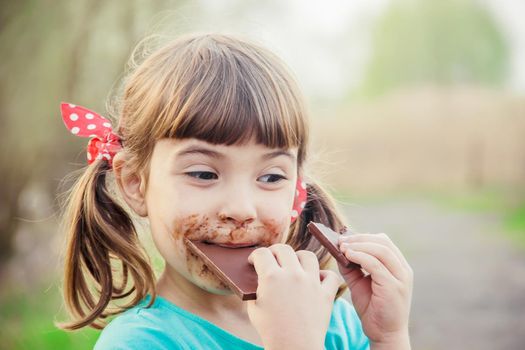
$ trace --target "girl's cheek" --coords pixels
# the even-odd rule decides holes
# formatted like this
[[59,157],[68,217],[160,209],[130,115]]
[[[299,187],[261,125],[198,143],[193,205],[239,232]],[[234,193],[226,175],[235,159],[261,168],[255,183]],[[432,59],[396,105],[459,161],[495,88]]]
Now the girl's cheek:
[[260,241],[260,245],[265,246],[270,246],[277,243],[283,243],[286,241],[288,233],[290,223],[290,219],[284,219],[280,221],[272,219],[262,221],[263,225],[262,229],[264,232]]
[[173,240],[183,242],[184,237],[190,240],[215,240],[221,233],[221,228],[216,224],[211,224],[209,217],[199,214],[191,214],[191,215],[175,219],[174,230],[171,232]]

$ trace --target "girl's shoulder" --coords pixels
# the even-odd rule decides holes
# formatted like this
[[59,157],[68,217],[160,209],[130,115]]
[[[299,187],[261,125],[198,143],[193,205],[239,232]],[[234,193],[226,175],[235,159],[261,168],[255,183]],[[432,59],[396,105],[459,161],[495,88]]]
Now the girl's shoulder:
[[325,349],[351,349],[362,350],[369,349],[369,340],[363,330],[361,322],[353,305],[348,302],[345,298],[340,297],[335,300],[328,330],[325,342]]
[[176,349],[204,349],[261,350],[262,348],[246,341],[222,329],[210,322],[186,310],[181,308],[160,296],[156,297],[154,303],[148,308],[150,297],[149,295],[136,306],[126,311],[115,318],[104,328],[95,346],[94,350],[145,349],[161,350]]
[[150,297],[149,295],[135,306],[125,311],[117,316],[102,330],[94,348],[96,350],[103,350],[110,349],[114,350],[123,349],[182,349],[180,344],[177,324],[181,322],[179,318],[172,312],[163,307],[161,299],[157,297],[152,305],[148,307]]

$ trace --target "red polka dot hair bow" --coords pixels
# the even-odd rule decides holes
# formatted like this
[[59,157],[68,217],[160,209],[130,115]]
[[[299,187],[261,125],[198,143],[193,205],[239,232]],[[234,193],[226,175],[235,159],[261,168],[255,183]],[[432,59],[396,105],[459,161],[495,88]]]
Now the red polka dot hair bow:
[[293,223],[301,213],[304,208],[306,204],[307,198],[307,193],[306,184],[300,176],[297,180],[295,197],[293,205],[291,221]]
[[112,165],[112,160],[117,152],[122,148],[121,144],[121,140],[119,136],[113,133],[112,125],[107,119],[95,112],[83,107],[68,103],[62,103],[61,108],[62,118],[66,126],[72,134],[82,137],[92,137],[87,146],[87,155],[88,165],[99,159],[106,159],[111,167]]

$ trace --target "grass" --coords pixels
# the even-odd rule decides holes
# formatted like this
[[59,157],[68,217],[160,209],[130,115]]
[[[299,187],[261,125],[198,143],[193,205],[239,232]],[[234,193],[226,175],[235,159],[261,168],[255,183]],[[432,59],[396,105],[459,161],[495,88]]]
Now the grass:
[[479,213],[496,213],[501,215],[502,219],[502,232],[525,250],[525,200],[519,192],[510,193],[495,189],[455,195],[438,195],[433,198],[434,202],[444,208],[459,211],[463,211]]
[[512,239],[525,249],[525,200],[522,203],[507,214],[505,218],[505,224],[506,232],[508,232]]
[[454,192],[444,190],[428,191],[405,191],[383,194],[362,196],[348,193],[347,191],[332,191],[338,203],[355,204],[380,203],[380,202],[413,199],[427,199],[442,209],[448,211],[479,213],[495,213],[501,215],[503,222],[501,231],[525,250],[525,194],[519,190],[507,190],[499,188],[486,188],[482,190]]
[[[77,350],[92,349],[101,331],[88,327],[75,331],[65,331],[55,326],[54,321],[63,322],[68,320],[67,315],[62,306],[62,297],[57,286],[45,286],[39,285],[28,287],[8,285],[1,288],[0,301],[0,349],[21,350],[73,349]],[[164,263],[157,251],[151,251],[153,267],[158,272],[162,269]],[[146,238],[146,244],[153,245]]]
[[42,290],[36,290],[31,294],[12,288],[3,294],[0,304],[1,315],[0,320],[0,338],[2,342],[0,348],[18,350],[51,349],[92,349],[99,334],[99,330],[88,329],[72,332],[67,332],[57,328],[54,324],[54,314],[59,321],[65,320],[65,314],[59,313],[61,304],[59,292],[54,288],[54,292],[46,292]]

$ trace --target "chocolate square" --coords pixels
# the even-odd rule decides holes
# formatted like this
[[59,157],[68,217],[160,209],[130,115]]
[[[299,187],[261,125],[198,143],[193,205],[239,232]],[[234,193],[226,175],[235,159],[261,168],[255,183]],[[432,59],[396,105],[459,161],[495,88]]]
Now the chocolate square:
[[[339,250],[338,239],[342,234],[336,232],[323,224],[314,222],[313,221],[309,223],[308,222],[307,227],[308,231],[322,244],[341,265],[347,268],[361,268],[361,266],[348,260],[344,254]],[[343,234],[351,234],[350,230],[346,230]]]
[[233,248],[223,247],[213,244],[185,239],[185,242],[189,250],[201,258],[205,265],[211,270],[237,295],[243,300],[255,300],[258,283],[258,277],[253,265],[248,262],[248,257],[257,247],[251,247]]

